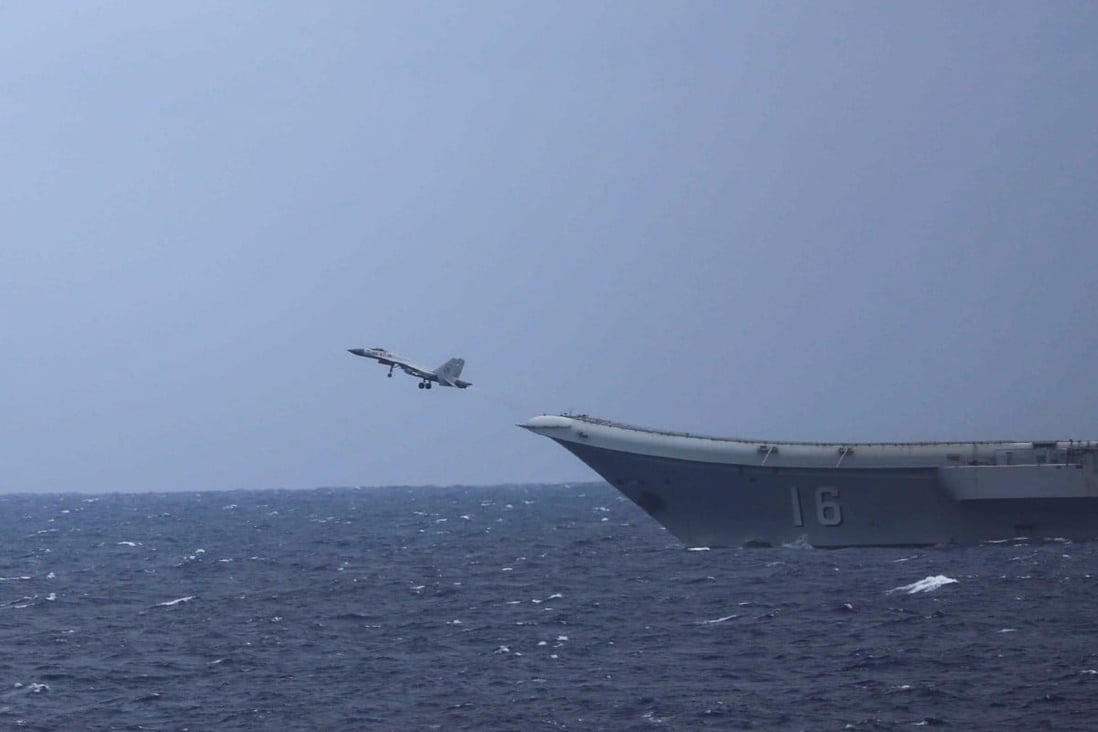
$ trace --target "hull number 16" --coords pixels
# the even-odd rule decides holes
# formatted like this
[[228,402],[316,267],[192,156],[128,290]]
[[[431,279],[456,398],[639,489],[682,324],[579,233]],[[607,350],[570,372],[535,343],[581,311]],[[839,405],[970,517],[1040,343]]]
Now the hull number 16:
[[[838,489],[824,486],[815,489],[815,504],[817,521],[822,526],[838,526],[842,524],[842,511],[839,502],[840,495]],[[800,527],[804,526],[804,520],[799,492],[796,487],[790,487],[790,492],[793,511],[793,525]]]

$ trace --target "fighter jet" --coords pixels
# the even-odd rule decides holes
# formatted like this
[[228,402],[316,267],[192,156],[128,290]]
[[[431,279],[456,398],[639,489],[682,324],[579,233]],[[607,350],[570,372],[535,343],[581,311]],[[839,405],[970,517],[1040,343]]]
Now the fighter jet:
[[448,387],[467,388],[473,384],[459,378],[465,362],[460,358],[452,358],[438,368],[432,371],[419,366],[398,355],[392,353],[383,348],[353,348],[347,350],[352,354],[377,360],[380,364],[389,366],[388,377],[392,377],[394,368],[398,367],[407,374],[420,379],[419,389],[431,389],[433,383],[437,383],[441,386]]

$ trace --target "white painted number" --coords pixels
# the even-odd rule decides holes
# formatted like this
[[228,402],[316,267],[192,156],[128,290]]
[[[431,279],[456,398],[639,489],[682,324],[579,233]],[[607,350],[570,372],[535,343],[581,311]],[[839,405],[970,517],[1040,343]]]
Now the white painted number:
[[840,496],[837,489],[830,487],[819,487],[816,491],[816,504],[818,521],[823,526],[839,526],[842,522],[842,512],[838,500]]
[[793,509],[793,522],[794,526],[800,527],[804,526],[803,518],[800,500],[797,488],[791,485],[790,490]]
[[[838,489],[831,487],[820,487],[815,490],[816,508],[816,514],[818,522],[821,526],[831,527],[841,525],[843,520],[841,507],[838,500],[840,496]],[[798,487],[790,486],[790,493],[793,515],[793,526],[804,527],[804,520]]]

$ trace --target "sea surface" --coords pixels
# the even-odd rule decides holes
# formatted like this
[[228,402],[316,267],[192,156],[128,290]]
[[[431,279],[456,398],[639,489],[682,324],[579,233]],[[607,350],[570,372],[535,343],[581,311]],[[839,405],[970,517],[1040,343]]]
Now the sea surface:
[[565,486],[376,488],[170,494],[0,495],[0,730],[842,730],[958,729],[963,730],[1098,730],[1098,545],[1009,543],[962,549],[803,549],[688,550],[605,483]]

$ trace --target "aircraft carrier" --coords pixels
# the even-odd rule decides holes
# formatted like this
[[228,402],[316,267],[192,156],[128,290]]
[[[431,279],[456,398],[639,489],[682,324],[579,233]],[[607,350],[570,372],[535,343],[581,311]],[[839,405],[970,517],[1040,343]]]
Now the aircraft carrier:
[[519,427],[550,438],[566,448],[689,547],[809,545],[819,547],[966,545],[1017,539],[1082,541],[1098,538],[1098,441],[830,443],[771,441],[711,437],[635,427],[582,415],[538,415]]

